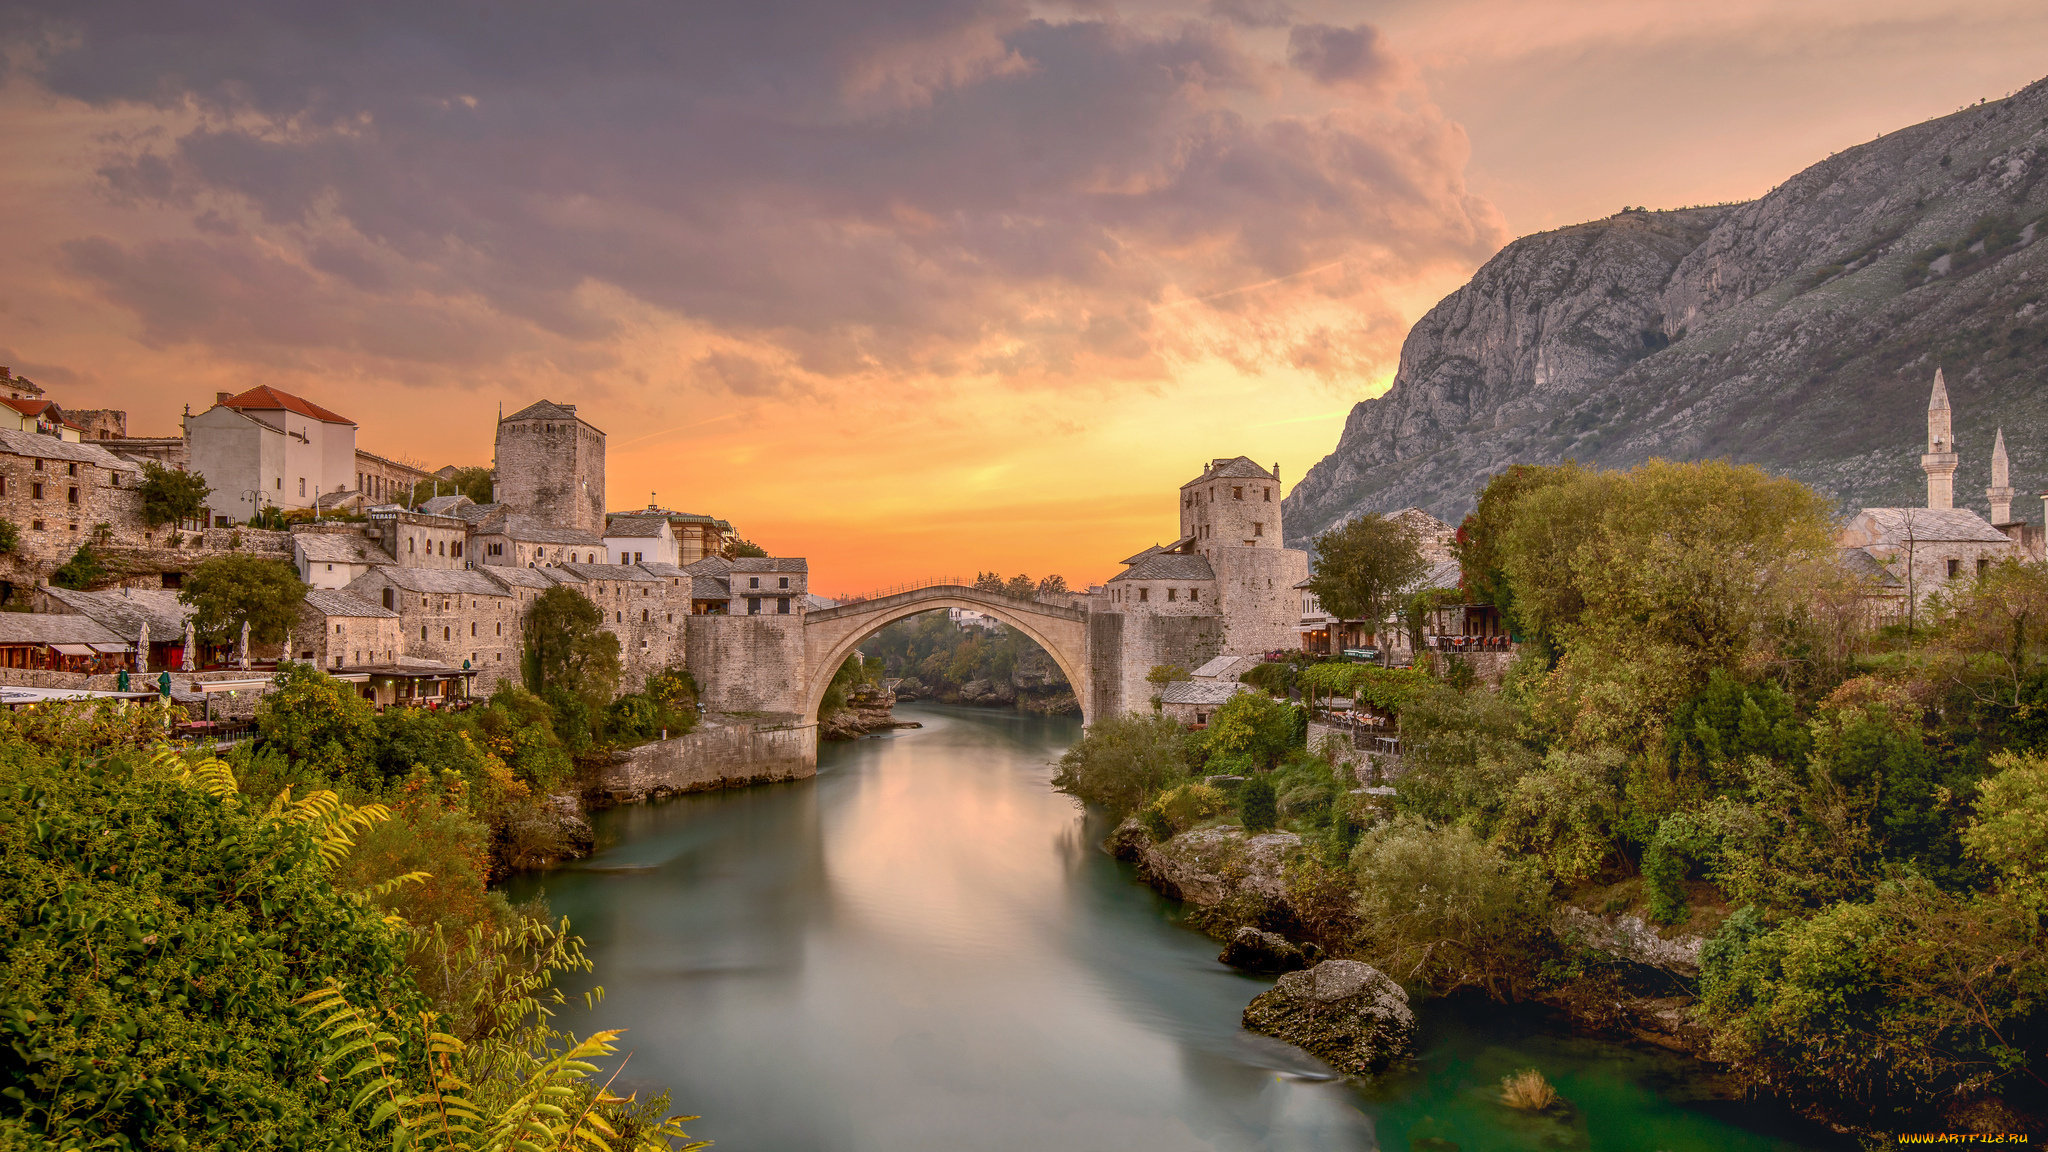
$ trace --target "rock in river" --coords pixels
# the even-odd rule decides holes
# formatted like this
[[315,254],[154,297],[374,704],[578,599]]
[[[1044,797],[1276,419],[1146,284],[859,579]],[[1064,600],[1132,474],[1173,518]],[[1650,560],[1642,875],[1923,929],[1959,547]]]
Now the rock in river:
[[1308,960],[1302,948],[1278,934],[1247,926],[1238,929],[1218,957],[1221,962],[1246,971],[1264,974],[1274,974],[1290,972],[1306,967]]
[[1182,833],[1155,844],[1139,821],[1132,817],[1117,828],[1104,846],[1114,855],[1137,864],[1146,881],[1167,896],[1210,908],[1235,895],[1256,895],[1275,907],[1285,907],[1288,900],[1283,869],[1286,855],[1301,843],[1297,833],[1270,832],[1249,836],[1235,826],[1215,826]]
[[1283,975],[1275,987],[1254,999],[1243,1014],[1244,1027],[1305,1049],[1345,1074],[1362,1075],[1381,1071],[1410,1052],[1416,1024],[1405,993],[1392,979],[1370,965],[1350,960],[1327,960],[1310,969]]

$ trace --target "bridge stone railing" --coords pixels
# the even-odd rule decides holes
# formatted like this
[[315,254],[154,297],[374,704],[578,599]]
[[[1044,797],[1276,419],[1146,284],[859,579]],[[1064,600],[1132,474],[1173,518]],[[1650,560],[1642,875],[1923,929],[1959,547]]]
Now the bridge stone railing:
[[926,600],[949,599],[983,603],[993,608],[1080,622],[1086,621],[1089,615],[1086,609],[1055,604],[1035,599],[1024,599],[978,589],[968,584],[935,582],[912,586],[890,594],[809,611],[804,615],[807,623],[822,623],[878,611],[893,611],[905,605]]

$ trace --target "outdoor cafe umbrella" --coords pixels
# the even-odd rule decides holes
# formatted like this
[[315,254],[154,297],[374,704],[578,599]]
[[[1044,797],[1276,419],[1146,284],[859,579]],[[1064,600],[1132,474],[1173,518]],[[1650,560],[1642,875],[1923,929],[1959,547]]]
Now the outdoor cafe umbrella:
[[182,670],[188,672],[194,671],[196,664],[196,630],[192,619],[188,617],[186,624],[182,663]]
[[246,671],[249,667],[249,640],[250,626],[246,619],[241,626],[239,661],[241,670]]
[[146,674],[149,639],[149,628],[147,620],[142,622],[135,655],[135,669],[138,674]]

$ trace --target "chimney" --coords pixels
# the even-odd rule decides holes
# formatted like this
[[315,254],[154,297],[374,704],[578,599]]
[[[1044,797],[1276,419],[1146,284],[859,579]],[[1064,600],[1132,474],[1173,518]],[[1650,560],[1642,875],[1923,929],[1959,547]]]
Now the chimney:
[[216,405],[224,405],[231,397],[231,393],[225,391],[221,391],[216,393]]

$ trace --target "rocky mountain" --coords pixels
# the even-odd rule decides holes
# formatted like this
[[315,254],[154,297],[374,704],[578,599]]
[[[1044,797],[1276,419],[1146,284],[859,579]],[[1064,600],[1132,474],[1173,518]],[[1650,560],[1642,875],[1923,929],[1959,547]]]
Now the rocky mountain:
[[1416,506],[1457,524],[1488,477],[1512,463],[1580,462],[1622,468],[1650,459],[1730,458],[1798,478],[1854,506],[1921,502],[1926,404],[1936,366],[1944,367],[1963,465],[1956,478],[1957,503],[1985,511],[1993,432],[2002,425],[2020,491],[2048,488],[2048,244],[2048,79],[2006,99],[1912,127],[1827,158],[1752,203],[1665,211],[1628,210],[1609,218],[1526,237],[1508,245],[1410,330],[1390,392],[1354,406],[1336,449],[1307,473],[1283,505],[1294,545],[1356,513]]

